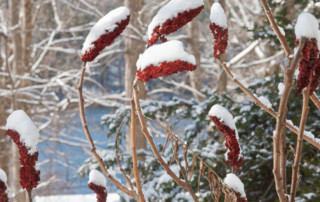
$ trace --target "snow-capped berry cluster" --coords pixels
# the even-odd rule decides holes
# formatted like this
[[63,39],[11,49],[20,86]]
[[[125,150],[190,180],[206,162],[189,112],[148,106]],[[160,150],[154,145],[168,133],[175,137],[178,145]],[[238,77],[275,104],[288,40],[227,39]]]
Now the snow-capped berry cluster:
[[89,178],[88,187],[96,193],[97,201],[98,202],[106,202],[107,198],[106,181],[106,180],[103,174],[97,170],[91,170],[89,176]]
[[223,54],[224,54],[228,44],[228,34],[227,19],[224,10],[221,5],[220,3],[216,2],[211,6],[210,19],[211,23],[210,24],[210,28],[214,38],[214,43],[213,54],[215,59],[221,58],[219,57]]
[[295,28],[296,40],[296,45],[298,46],[302,37],[304,37],[308,39],[305,44],[302,51],[302,57],[299,63],[299,74],[297,80],[297,88],[296,93],[301,93],[304,88],[310,84],[310,94],[312,94],[315,90],[317,88],[320,76],[320,66],[319,43],[320,38],[319,35],[319,27],[317,19],[311,14],[307,13],[303,13],[299,15]]
[[176,31],[192,20],[195,17],[199,14],[204,7],[203,0],[194,0],[190,1],[180,0],[172,0],[158,11],[158,13],[154,17],[148,27],[148,44],[151,45],[155,44],[159,38],[163,42],[167,41],[166,40],[164,35],[167,35]]
[[243,162],[243,158],[241,154],[241,151],[240,146],[238,141],[239,139],[237,130],[235,124],[233,120],[233,117],[226,108],[216,104],[210,109],[209,114],[210,119],[214,122],[220,132],[224,135],[225,139],[225,145],[228,149],[228,150],[226,154],[226,162],[228,162],[231,167],[233,167],[234,171],[238,170],[241,166]]
[[7,191],[8,193],[7,182],[7,177],[5,172],[1,169],[0,170],[0,201],[3,202],[8,202],[8,196]]
[[137,62],[137,76],[139,81],[147,82],[151,79],[157,78],[161,76],[168,76],[174,73],[185,71],[192,71],[196,68],[196,64],[195,57],[189,54],[184,50],[182,42],[174,40],[163,43],[155,45],[149,48],[142,54],[140,56]]
[[244,188],[244,184],[242,182],[235,174],[229,173],[224,180],[224,183],[231,189],[232,189],[237,197],[237,202],[247,202],[246,195]]
[[35,168],[36,162],[38,159],[38,155],[37,146],[39,135],[38,131],[36,127],[31,120],[25,113],[25,112],[21,110],[15,111],[8,117],[6,127],[6,134],[11,137],[11,138],[17,145],[19,149],[20,158],[20,162],[21,166],[19,171],[20,175],[20,184],[23,189],[30,190],[37,187],[38,183],[40,180],[40,171]]
[[114,40],[121,34],[128,24],[130,19],[130,12],[128,8],[124,7],[120,7],[111,11],[97,22],[91,29],[83,45],[81,53],[81,57],[83,62],[92,61],[96,58],[103,49],[113,43]]

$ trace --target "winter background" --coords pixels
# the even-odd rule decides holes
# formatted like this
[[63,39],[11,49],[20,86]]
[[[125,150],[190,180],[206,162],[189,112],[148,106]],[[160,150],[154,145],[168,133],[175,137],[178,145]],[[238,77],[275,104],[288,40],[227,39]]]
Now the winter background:
[[[82,45],[90,29],[100,18],[113,9],[126,4],[132,12],[136,8],[141,12],[132,15],[135,20],[114,44],[104,50],[95,61],[88,65],[84,90],[88,126],[108,168],[125,184],[119,173],[114,154],[114,142],[117,130],[123,119],[129,124],[130,108],[125,90],[126,66],[135,66],[138,55],[143,52],[147,39],[148,24],[159,9],[166,4],[169,0],[110,0],[106,1],[88,0],[70,0],[32,1],[33,24],[28,63],[29,70],[17,68],[26,61],[14,56],[19,48],[23,50],[18,35],[23,35],[23,26],[16,26],[23,24],[23,12],[21,4],[16,0],[2,0],[0,4],[0,32],[9,38],[0,37],[0,113],[0,124],[3,131],[8,116],[15,108],[28,109],[28,113],[40,130],[39,157],[38,165],[41,171],[41,187],[34,191],[36,202],[53,200],[51,201],[95,201],[95,197],[87,187],[89,171],[93,168],[98,168],[97,163],[92,157],[81,124],[77,104],[78,100],[77,87],[81,69],[81,61],[80,57]],[[213,0],[204,0],[205,8],[195,20],[167,38],[182,41],[185,49],[192,52],[191,39],[195,39],[192,30],[196,30],[199,43],[195,52],[200,53],[197,60],[201,70],[198,76],[183,73],[152,80],[146,86],[148,97],[141,103],[144,114],[166,126],[171,126],[175,134],[185,141],[224,178],[230,170],[224,160],[225,147],[221,136],[207,115],[211,106],[218,103],[230,110],[238,129],[244,163],[239,172],[249,201],[276,201],[277,197],[275,190],[272,169],[272,136],[276,120],[259,108],[228,79],[212,55],[213,40],[209,28],[210,10]],[[220,0],[228,18],[229,36],[226,60],[238,78],[268,106],[277,109],[282,89],[283,68],[287,63],[284,52],[270,27],[266,17],[258,0]],[[139,163],[143,187],[150,201],[191,201],[190,196],[167,176],[148,147],[143,151],[138,151],[147,158]],[[302,12],[310,12],[320,19],[320,2],[316,0],[298,1],[269,0],[269,4],[292,49],[295,45],[294,28],[298,14]],[[302,177],[297,194],[297,201],[320,201],[320,155],[317,149],[305,142],[303,146],[303,151],[300,172]],[[302,97],[292,93],[289,100],[288,117],[295,125],[299,125],[302,102]],[[312,103],[306,129],[311,132],[320,139],[320,113]],[[131,172],[131,152],[126,152],[125,145],[126,127],[123,126],[120,137],[121,162],[127,173]],[[7,169],[15,165],[7,165],[11,150],[11,141],[1,133],[1,157],[0,168]],[[165,134],[162,129],[149,122],[156,143],[161,149],[165,140]],[[121,193],[107,179],[107,189],[111,200],[130,200]],[[211,200],[207,181],[203,180],[200,185],[201,193],[199,197],[205,201]],[[288,131],[288,145],[295,146],[296,136]],[[191,182],[196,191],[198,174],[196,170]],[[169,146],[163,155],[168,162],[171,158],[171,151]],[[288,164],[290,168],[293,161],[293,154],[288,152]],[[13,77],[7,72],[6,63],[13,69]],[[128,46],[133,49],[128,51],[133,57],[127,57]],[[19,12],[13,12],[15,5]],[[192,162],[192,154],[187,158]],[[12,77],[16,85],[12,86]],[[287,173],[291,176],[291,168]],[[199,168],[198,161],[195,168]]]

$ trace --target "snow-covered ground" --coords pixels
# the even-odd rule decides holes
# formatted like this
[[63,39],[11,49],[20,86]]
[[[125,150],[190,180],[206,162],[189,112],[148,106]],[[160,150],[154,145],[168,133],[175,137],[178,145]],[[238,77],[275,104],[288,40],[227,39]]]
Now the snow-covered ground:
[[[82,194],[78,194],[76,195],[61,195],[43,196],[36,196],[34,201],[37,202],[95,202],[97,201],[96,196],[95,194],[88,194],[80,195]],[[109,202],[118,202],[120,201],[120,197],[118,194],[114,193],[110,193],[109,195],[108,193],[107,200]]]

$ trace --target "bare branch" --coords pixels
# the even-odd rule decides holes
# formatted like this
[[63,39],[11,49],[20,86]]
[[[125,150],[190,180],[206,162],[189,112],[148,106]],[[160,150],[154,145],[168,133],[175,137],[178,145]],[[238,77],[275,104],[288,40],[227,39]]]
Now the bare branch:
[[290,194],[290,202],[294,202],[295,200],[296,191],[298,186],[298,180],[299,182],[298,175],[299,165],[301,157],[302,150],[302,146],[304,130],[306,123],[309,110],[308,102],[309,102],[310,83],[309,86],[303,90],[303,104],[301,116],[299,134],[297,140],[296,152],[295,154],[294,163],[292,169],[291,189]]

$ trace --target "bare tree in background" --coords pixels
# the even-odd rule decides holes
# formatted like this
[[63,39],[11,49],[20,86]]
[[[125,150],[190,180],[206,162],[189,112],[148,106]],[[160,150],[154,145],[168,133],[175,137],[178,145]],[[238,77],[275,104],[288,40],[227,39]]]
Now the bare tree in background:
[[[125,47],[125,89],[127,98],[132,98],[132,85],[135,78],[137,69],[136,62],[139,58],[139,54],[143,52],[144,48],[144,44],[143,40],[137,37],[137,32],[141,32],[141,25],[138,20],[142,18],[139,12],[143,6],[143,0],[138,0],[134,1],[130,0],[125,0],[124,5],[130,9],[131,13],[130,22],[131,26],[126,30]],[[136,140],[137,144],[136,146],[138,150],[146,148],[146,141],[139,124],[137,124],[136,133]],[[145,99],[147,95],[146,92],[145,87],[142,83],[140,86],[139,84],[140,94],[140,98]],[[127,135],[126,143],[127,150],[130,150],[131,144],[129,135]],[[130,131],[128,128],[128,133]]]

